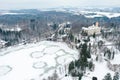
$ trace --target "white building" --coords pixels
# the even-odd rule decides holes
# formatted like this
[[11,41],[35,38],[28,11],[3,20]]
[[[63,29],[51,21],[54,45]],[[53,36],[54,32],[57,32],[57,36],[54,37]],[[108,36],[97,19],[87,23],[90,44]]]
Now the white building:
[[99,23],[97,21],[96,24],[88,27],[89,28],[83,27],[82,30],[83,32],[88,34],[89,35],[93,35],[95,33],[96,34],[100,34],[101,32],[101,28],[99,27]]
[[3,40],[0,39],[0,48],[6,47],[5,46],[5,45],[7,42]]

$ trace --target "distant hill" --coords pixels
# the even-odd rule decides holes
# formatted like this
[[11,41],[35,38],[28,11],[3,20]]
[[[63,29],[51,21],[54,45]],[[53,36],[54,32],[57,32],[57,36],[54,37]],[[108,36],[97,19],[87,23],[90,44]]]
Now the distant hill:
[[[91,25],[96,22],[99,22],[99,25],[102,27],[120,27],[120,17],[118,11],[119,13],[119,8],[111,9],[92,9],[91,8],[87,9],[71,8],[61,8],[57,9],[47,9],[43,10],[33,9],[27,9],[15,10],[11,10],[7,11],[3,10],[0,11],[0,23],[1,27],[0,28],[5,27],[7,28],[16,27],[15,25],[19,25],[19,26],[22,30],[18,33],[15,32],[14,34],[17,35],[19,34],[20,35],[14,38],[16,39],[11,38],[8,39],[7,40],[8,41],[18,40],[16,41],[26,40],[27,38],[27,40],[39,37],[40,38],[44,38],[49,35],[54,31],[51,26],[47,25],[51,23],[54,24],[58,24],[69,21],[72,25],[72,32],[76,34],[77,33],[79,33],[82,27],[87,27]],[[1,31],[0,35],[3,40],[5,40],[7,39],[5,38],[7,35]],[[35,20],[34,25],[36,28],[36,30],[32,30],[34,29],[30,27],[34,24],[32,23],[31,25],[31,20]],[[12,32],[10,36],[13,34],[13,33]]]

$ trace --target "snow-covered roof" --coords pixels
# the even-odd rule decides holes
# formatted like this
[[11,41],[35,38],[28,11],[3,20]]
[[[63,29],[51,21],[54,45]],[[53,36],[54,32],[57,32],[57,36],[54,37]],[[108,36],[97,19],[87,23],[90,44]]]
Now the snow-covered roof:
[[93,25],[91,26],[87,27],[89,28],[83,27],[81,28],[85,30],[90,30],[98,28],[100,28],[100,27]]
[[20,27],[17,27],[13,28],[2,28],[2,30],[7,31],[18,31],[18,32],[22,30]]
[[0,39],[0,45],[5,45],[7,42],[3,40]]

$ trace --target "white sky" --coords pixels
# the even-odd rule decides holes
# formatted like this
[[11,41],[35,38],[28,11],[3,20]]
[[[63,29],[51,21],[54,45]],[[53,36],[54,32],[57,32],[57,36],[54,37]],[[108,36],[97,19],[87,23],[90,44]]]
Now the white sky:
[[74,7],[120,7],[120,0],[1,0],[0,3],[0,9],[26,9],[39,8],[37,9],[42,8],[51,8],[64,6],[65,7],[69,6]]

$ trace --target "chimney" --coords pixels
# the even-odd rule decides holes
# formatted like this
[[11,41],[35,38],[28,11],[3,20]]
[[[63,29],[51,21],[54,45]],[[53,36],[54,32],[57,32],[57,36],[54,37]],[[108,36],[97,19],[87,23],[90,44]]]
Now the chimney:
[[99,24],[97,21],[95,25],[96,26],[97,26],[98,28]]

